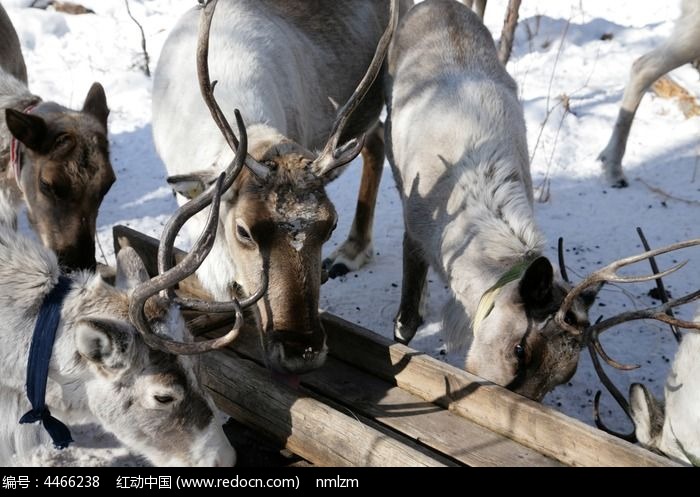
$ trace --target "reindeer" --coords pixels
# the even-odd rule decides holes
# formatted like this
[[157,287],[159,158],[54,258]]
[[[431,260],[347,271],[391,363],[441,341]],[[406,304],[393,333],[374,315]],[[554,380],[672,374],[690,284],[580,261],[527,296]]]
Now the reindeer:
[[[698,358],[700,354],[700,336],[696,333],[689,333],[684,336],[677,352],[670,372],[665,385],[665,403],[653,398],[644,385],[637,383],[631,385],[629,393],[631,418],[634,422],[636,438],[643,446],[662,453],[674,460],[700,466],[700,400],[700,372]],[[700,325],[700,312],[695,319]]]
[[[210,189],[179,209],[166,225],[159,251],[159,275],[149,280],[144,265],[131,247],[119,252],[115,288],[109,285],[97,274],[85,270],[62,275],[55,255],[47,249],[17,234],[11,226],[10,202],[4,192],[0,192],[0,267],[0,340],[9,345],[0,351],[1,363],[8,366],[0,383],[0,399],[6,407],[5,423],[0,431],[3,440],[0,463],[9,463],[13,456],[21,456],[47,440],[46,434],[38,428],[17,425],[17,420],[27,407],[25,396],[26,361],[34,327],[44,299],[59,284],[68,285],[68,292],[63,302],[49,366],[46,405],[54,416],[69,421],[96,419],[130,449],[142,454],[158,465],[232,465],[236,456],[214,415],[213,402],[197,381],[193,359],[179,355],[197,354],[225,346],[235,338],[242,325],[242,311],[260,296],[241,302],[234,300],[225,306],[235,312],[235,324],[228,334],[208,341],[192,342],[179,309],[207,308],[211,304],[190,300],[171,299],[173,286],[194,272],[209,252],[214,241],[222,192],[235,181],[247,154],[247,138],[240,114],[235,111],[241,139],[235,159]],[[202,235],[188,255],[176,267],[171,267],[173,244],[178,231],[185,221],[212,204]]]
[[[452,295],[444,309],[443,328],[450,346],[469,344],[465,369],[538,401],[555,386],[570,379],[576,369],[580,346],[577,335],[562,332],[552,319],[569,286],[555,275],[549,260],[541,255],[544,241],[535,224],[525,124],[514,81],[500,64],[492,37],[476,15],[459,3],[451,0],[428,0],[412,8],[400,25],[388,57],[386,141],[388,145],[388,156],[403,204],[405,227],[403,246],[403,279],[400,307],[395,320],[394,337],[397,342],[409,343],[421,322],[428,266],[432,266],[448,284]],[[594,292],[579,298],[566,317],[576,327],[586,326]]]
[[[583,340],[588,349],[595,369],[602,382],[635,426],[635,430],[630,433],[618,433],[606,427],[599,414],[600,390],[596,393],[594,407],[596,425],[603,430],[631,442],[639,441],[642,445],[680,462],[700,465],[700,387],[698,358],[700,354],[700,312],[693,323],[676,318],[671,310],[700,298],[700,290],[673,300],[667,298],[661,278],[676,271],[685,265],[684,261],[663,272],[659,272],[654,258],[658,255],[694,246],[700,245],[700,239],[689,240],[654,250],[650,250],[643,233],[637,229],[647,252],[618,260],[594,272],[572,289],[563,302],[556,319],[562,327],[573,333],[577,332],[563,320],[571,302],[579,295],[594,286],[609,282],[619,284],[648,281],[655,279],[663,302],[660,306],[626,312],[597,322],[583,332]],[[635,383],[630,386],[629,401],[617,388],[602,368],[601,359],[613,367],[623,370],[635,369],[640,366],[622,364],[608,356],[599,340],[600,334],[619,324],[640,319],[652,319],[668,323],[680,344],[665,385],[665,402],[660,402],[652,396],[644,385]],[[621,268],[646,259],[650,261],[654,274],[646,276],[621,276],[617,274]],[[678,328],[695,329],[695,333],[679,334]]]
[[17,35],[4,9],[0,5],[0,108],[5,109],[0,116],[0,188],[9,192],[16,211],[23,200],[26,206],[29,221],[44,244],[56,252],[60,265],[73,269],[95,269],[94,245],[97,213],[102,200],[116,179],[109,158],[107,131],[108,108],[104,91],[100,83],[93,83],[80,111],[70,110],[56,103],[43,101],[28,91],[26,70]]
[[634,116],[644,94],[655,81],[668,72],[700,58],[700,4],[695,0],[682,0],[681,5],[681,16],[677,21],[672,34],[663,44],[635,61],[631,69],[630,79],[625,89],[621,106],[612,134],[607,145],[599,155],[598,160],[602,163],[607,179],[613,187],[621,188],[629,186],[622,169],[622,161]]
[[[194,91],[195,69],[182,61],[194,60],[197,45],[199,79],[208,79],[210,66],[223,109],[213,111],[221,127],[233,106],[240,106],[249,124],[250,152],[245,168],[222,201],[221,223],[212,253],[197,273],[202,282],[217,300],[228,300],[233,295],[248,294],[256,289],[263,273],[269,276],[269,290],[257,306],[267,364],[277,372],[300,373],[321,366],[326,355],[325,335],[317,312],[322,272],[321,247],[336,226],[337,214],[324,188],[344,171],[350,161],[362,151],[364,162],[363,179],[354,223],[347,241],[324,263],[332,277],[360,267],[371,257],[371,229],[378,184],[383,165],[383,143],[378,120],[382,102],[381,84],[372,84],[380,76],[382,65],[398,16],[397,0],[349,0],[341,2],[310,2],[302,0],[229,0],[205,2],[203,29],[198,30],[196,9],[184,14],[166,41],[154,76],[153,129],[157,149],[171,175],[168,181],[184,197],[193,197],[203,190],[229,160],[237,138],[221,139],[207,120],[207,109]],[[198,171],[195,164],[211,164],[207,169]],[[194,219],[191,228],[196,231],[201,219]],[[211,37],[212,54],[207,54]],[[215,7],[218,17],[212,22]]]

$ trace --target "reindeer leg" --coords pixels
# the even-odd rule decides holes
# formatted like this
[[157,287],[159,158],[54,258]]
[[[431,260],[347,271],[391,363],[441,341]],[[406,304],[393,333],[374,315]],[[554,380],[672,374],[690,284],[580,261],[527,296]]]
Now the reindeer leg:
[[378,124],[368,135],[362,152],[363,162],[363,171],[354,220],[346,241],[324,261],[324,268],[328,269],[328,274],[331,279],[359,269],[372,258],[373,251],[372,240],[372,231],[376,201],[384,163],[384,135],[382,123]]
[[[668,72],[690,62],[700,56],[700,29],[696,35],[688,36],[684,33],[677,32],[661,46],[653,50],[635,61],[632,66],[630,78],[625,90],[621,107],[609,142],[605,148],[598,157],[604,168],[607,180],[616,188],[629,186],[623,173],[621,162],[624,155],[628,138],[635,113],[644,94],[651,85],[659,78]],[[688,41],[695,39],[694,44]]]
[[424,259],[417,244],[405,232],[403,244],[403,276],[401,300],[399,310],[395,319],[394,338],[398,343],[408,344],[415,334],[418,328],[423,322],[423,315],[427,288],[426,284],[428,264]]

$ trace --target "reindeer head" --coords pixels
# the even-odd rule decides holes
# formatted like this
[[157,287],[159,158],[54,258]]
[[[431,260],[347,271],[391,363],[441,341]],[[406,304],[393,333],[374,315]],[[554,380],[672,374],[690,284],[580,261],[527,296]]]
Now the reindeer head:
[[[352,113],[366,95],[379,72],[397,21],[396,1],[392,0],[391,20],[379,43],[369,69],[348,102],[340,109],[326,146],[318,156],[282,136],[269,137],[267,141],[256,143],[245,163],[247,167],[224,198],[221,218],[223,235],[241,293],[248,294],[259,289],[261,281],[269,281],[268,290],[257,305],[267,361],[272,370],[287,373],[301,373],[317,368],[324,362],[327,351],[325,334],[318,313],[318,307],[322,270],[321,247],[336,226],[336,212],[325,191],[325,185],[337,177],[362,149],[363,139],[353,139],[339,146],[341,136]],[[202,93],[215,121],[232,150],[240,150],[240,145],[214,97],[207,61],[210,26],[217,1],[212,1],[202,10],[198,50],[198,76]],[[202,191],[215,177],[210,172],[192,175],[172,177],[168,180],[179,193]]]
[[[472,372],[530,398],[539,401],[556,386],[569,380],[576,371],[582,341],[578,334],[568,333],[556,324],[554,317],[570,287],[568,283],[555,277],[552,266],[546,257],[539,257],[523,268],[514,268],[509,277],[502,280],[484,294],[473,322],[474,337],[468,353],[466,368]],[[567,314],[567,322],[581,330],[588,325],[588,310],[595,298],[595,293],[583,294],[575,301]]]
[[99,83],[94,83],[89,91],[81,111],[73,111],[52,103],[41,103],[27,114],[6,108],[5,115],[7,125],[14,138],[21,143],[18,184],[24,195],[30,221],[44,244],[56,252],[62,265],[71,269],[91,269],[95,267],[94,246],[97,213],[102,200],[115,180],[115,176],[109,160],[107,132],[107,118],[109,113],[103,88]]
[[[85,289],[88,294],[81,302],[118,302],[119,312],[105,312],[104,317],[79,319],[74,325],[76,346],[80,359],[75,361],[89,371],[89,378],[84,385],[90,409],[107,429],[129,448],[145,456],[154,464],[160,466],[232,466],[235,461],[235,451],[228,442],[221,425],[216,417],[213,403],[196,378],[196,363],[189,357],[172,354],[149,346],[133,324],[128,319],[129,293],[140,285],[147,284],[148,277],[144,266],[134,250],[128,247],[119,252],[117,268],[117,290],[99,280]],[[150,328],[159,336],[182,341],[191,339],[177,305],[162,300],[152,299],[145,304],[145,313]]]

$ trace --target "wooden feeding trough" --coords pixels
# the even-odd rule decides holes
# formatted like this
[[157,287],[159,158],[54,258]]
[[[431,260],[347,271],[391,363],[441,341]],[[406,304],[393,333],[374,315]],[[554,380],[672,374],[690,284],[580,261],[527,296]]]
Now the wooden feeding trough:
[[[523,397],[413,349],[390,341],[370,331],[327,313],[321,315],[328,336],[329,358],[322,368],[302,376],[300,389],[293,389],[272,379],[270,373],[264,366],[257,331],[246,328],[230,348],[202,356],[202,378],[220,408],[240,423],[282,444],[290,451],[316,465],[335,466],[658,466],[674,465],[670,460],[607,434],[559,412]],[[142,257],[150,272],[154,271],[158,241],[125,227],[117,226],[114,230],[115,249],[130,244]],[[190,315],[191,327],[196,334],[221,334],[231,328],[220,316]],[[195,277],[180,283],[179,291],[202,297],[204,292]]]

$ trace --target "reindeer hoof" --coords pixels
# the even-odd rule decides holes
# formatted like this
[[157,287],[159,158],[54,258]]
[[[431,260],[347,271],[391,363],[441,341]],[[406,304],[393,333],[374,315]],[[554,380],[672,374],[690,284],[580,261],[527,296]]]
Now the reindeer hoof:
[[334,279],[337,277],[343,276],[349,273],[350,269],[346,265],[341,263],[336,263],[338,264],[333,264],[328,272],[328,276],[332,279]]
[[629,185],[628,181],[624,178],[622,178],[611,184],[612,188],[615,188],[619,189],[628,187]]
[[395,341],[404,345],[408,345],[414,336],[417,330],[417,326],[415,327],[405,325],[399,321],[396,321],[394,328],[394,339]]

